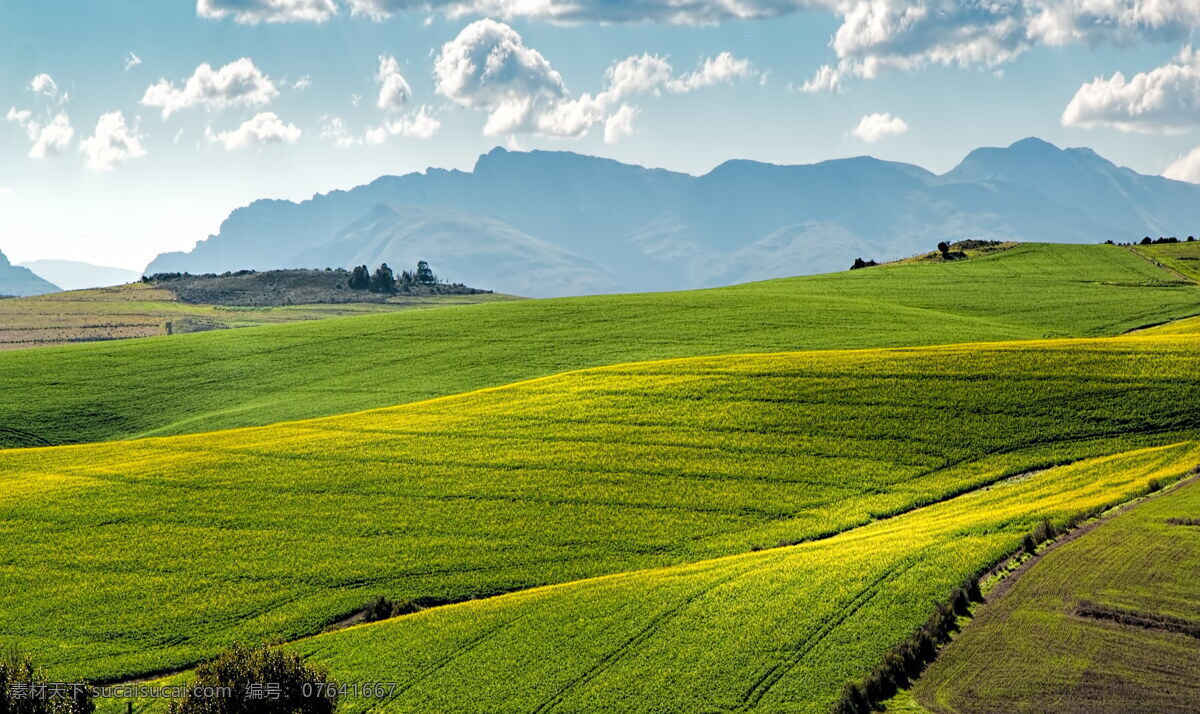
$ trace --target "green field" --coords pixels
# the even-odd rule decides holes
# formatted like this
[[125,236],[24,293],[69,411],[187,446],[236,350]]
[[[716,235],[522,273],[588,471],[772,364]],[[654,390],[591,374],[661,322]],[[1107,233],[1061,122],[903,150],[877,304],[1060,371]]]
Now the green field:
[[396,298],[388,302],[292,305],[277,307],[236,307],[184,303],[169,289],[145,283],[134,283],[120,286],[71,291],[0,300],[0,351],[146,337],[286,323],[308,320],[394,312],[399,310],[467,304],[512,299],[508,296],[490,294],[409,298]]
[[[694,292],[493,303],[0,354],[0,444],[18,447],[0,451],[0,643],[31,652],[56,680],[120,681],[188,668],[235,642],[285,642],[344,681],[402,682],[383,702],[348,698],[347,711],[829,711],[844,682],[859,681],[962,583],[1013,552],[1043,517],[1059,523],[1180,479],[1200,461],[1200,287],[1127,247],[1032,244],[951,262],[927,261]],[[375,596],[443,605],[381,623],[318,634],[360,611]],[[1098,604],[1193,617],[1195,603],[1138,582],[1143,600],[1088,594]],[[1094,555],[1118,564],[1131,558],[1111,540]],[[1048,555],[1033,574],[1104,528]],[[1132,511],[1140,513],[1182,497],[1169,495]]]
[[[1200,685],[1197,681],[1200,620],[1200,527],[1172,522],[1200,518],[1200,483],[1194,483],[1140,505],[1047,554],[999,598],[985,606],[921,679],[912,694],[931,711],[996,713],[1057,711],[1101,714],[1136,711],[1193,712],[1200,697]],[[1095,613],[1133,617],[1134,624],[1120,624]],[[1193,634],[1173,631],[1189,623]]]
[[1104,336],[1200,313],[1200,289],[1121,247],[1032,244],[955,263],[883,266],[852,272],[773,281],[705,291],[512,302],[17,352],[0,354],[0,446],[78,443],[142,436],[188,433],[331,415],[416,401],[586,367],[640,360],[749,352],[880,347],[1071,336]]
[[95,678],[122,677],[194,663],[234,639],[291,638],[313,632],[365,605],[372,595],[453,600],[637,569],[687,563],[843,531],[1032,469],[1195,438],[1200,427],[1200,337],[1178,336],[969,345],[918,349],[796,353],[667,361],[591,370],[402,407],[299,423],[160,439],[0,452],[0,552],[4,553],[0,632],[62,674]]
[[1200,244],[1192,242],[1131,246],[1132,251],[1177,273],[1184,278],[1194,281],[1200,281]]
[[1200,446],[1193,443],[1116,455],[1042,472],[813,543],[663,569],[630,573],[457,605],[309,639],[293,646],[342,681],[401,682],[389,697],[346,700],[344,711],[472,712],[599,711],[652,712],[777,711],[824,713],[830,710],[843,682],[859,679],[897,643],[926,621],[933,603],[944,601],[959,583],[1018,547],[1022,535],[1040,516],[1064,521],[1069,515],[1137,494],[1152,478],[1175,479],[1200,458]]

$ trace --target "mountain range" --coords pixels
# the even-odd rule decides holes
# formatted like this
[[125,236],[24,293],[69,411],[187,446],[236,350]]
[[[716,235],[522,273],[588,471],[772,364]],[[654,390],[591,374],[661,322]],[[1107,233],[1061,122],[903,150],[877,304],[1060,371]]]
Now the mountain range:
[[19,266],[27,268],[40,277],[65,290],[73,290],[120,285],[138,280],[142,274],[136,271],[113,267],[96,265],[79,261],[46,259],[18,263]]
[[397,271],[426,259],[445,279],[504,292],[534,296],[683,289],[845,269],[857,257],[888,260],[930,250],[939,242],[969,238],[1063,242],[1133,241],[1145,235],[1180,235],[1200,231],[1200,186],[1120,168],[1087,148],[1062,149],[1033,137],[1007,147],[975,149],[955,168],[941,176],[914,165],[861,157],[791,167],[733,159],[700,177],[566,152],[514,152],[498,148],[480,157],[471,172],[438,169],[381,178],[358,188],[318,195],[307,201],[260,200],[234,211],[214,234],[188,252],[160,254],[145,272],[221,272],[229,270],[390,264]]
[[59,292],[59,287],[40,277],[27,268],[11,264],[6,256],[0,251],[0,296],[27,296],[55,292]]

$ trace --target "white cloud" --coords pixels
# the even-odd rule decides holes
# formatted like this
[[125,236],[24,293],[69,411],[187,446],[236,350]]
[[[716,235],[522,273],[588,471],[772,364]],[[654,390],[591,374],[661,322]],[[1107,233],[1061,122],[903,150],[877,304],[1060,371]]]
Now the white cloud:
[[[694,73],[677,76],[665,58],[647,54],[630,57],[615,63],[606,72],[604,89],[598,94],[585,94],[572,99],[561,76],[538,51],[525,45],[520,35],[508,25],[491,20],[481,20],[470,24],[453,40],[443,46],[435,61],[436,91],[461,106],[487,112],[483,134],[491,136],[534,133],[546,136],[573,137],[581,136],[598,123],[607,121],[624,99],[637,94],[659,94],[662,90],[680,93],[757,74],[748,62],[725,53],[704,61]],[[626,112],[625,120],[633,118]]]
[[480,109],[489,112],[485,133],[492,135],[536,128],[538,116],[548,111],[567,99],[568,94],[561,76],[538,51],[525,46],[519,34],[507,25],[490,20],[481,20],[470,24],[453,40],[444,44],[435,62],[436,91],[464,107]]
[[88,167],[97,170],[111,170],[129,160],[142,157],[146,153],[141,142],[142,138],[138,134],[136,128],[131,132],[126,124],[125,118],[121,110],[103,114],[98,121],[94,134],[80,141],[80,149],[86,154]]
[[292,89],[296,91],[304,91],[311,87],[311,78],[309,75],[305,75],[291,84]]
[[382,109],[393,111],[403,108],[410,100],[412,96],[411,87],[401,74],[398,61],[393,57],[380,55],[379,60],[379,68],[375,78],[380,85],[377,106]]
[[9,197],[13,195],[13,189],[5,187],[0,187],[0,198]]
[[60,112],[46,125],[38,129],[35,142],[28,154],[31,158],[38,159],[62,155],[69,147],[74,136],[74,131],[66,114]]
[[228,150],[242,149],[257,145],[270,144],[293,144],[298,140],[302,132],[297,126],[284,123],[274,112],[263,112],[244,122],[235,130],[208,135],[209,141],[220,143]]
[[1107,79],[1099,78],[1081,86],[1062,114],[1062,125],[1087,128],[1110,127],[1126,132],[1166,133],[1183,131],[1200,125],[1200,53],[1188,46],[1168,63],[1151,71],[1140,73],[1128,79],[1120,72]]
[[37,122],[33,120],[32,112],[28,110],[18,110],[14,107],[10,107],[6,115],[6,120],[12,123],[16,123],[26,134],[31,141],[36,140],[40,132],[40,128]]
[[43,73],[35,76],[31,82],[29,89],[34,93],[49,98],[54,98],[58,96],[58,86],[50,75]]
[[340,117],[331,117],[333,118],[322,117],[322,126],[320,138],[332,140],[337,148],[347,148],[361,144],[360,140],[350,134],[343,121]]
[[333,0],[197,0],[197,14],[201,17],[213,19],[232,17],[235,22],[246,24],[304,22],[324,22],[337,13],[337,8]]
[[605,121],[604,138],[606,143],[615,143],[634,133],[633,121],[640,110],[628,105],[623,105]]
[[142,64],[142,59],[132,51],[130,51],[125,59],[124,66],[125,71],[127,71]]
[[1200,146],[1186,155],[1181,157],[1172,163],[1163,173],[1164,177],[1177,180],[1200,184]]
[[873,113],[862,118],[859,123],[849,134],[867,143],[874,143],[884,138],[906,133],[909,128],[905,121],[888,113]]
[[679,92],[687,92],[719,84],[728,84],[734,81],[758,76],[758,72],[754,69],[749,60],[734,57],[730,52],[723,52],[715,57],[706,59],[696,71],[670,82],[667,87],[672,91]]
[[202,106],[211,110],[218,110],[230,106],[259,106],[267,104],[279,93],[270,78],[261,72],[249,58],[241,58],[214,71],[210,65],[206,63],[200,65],[182,87],[177,89],[173,82],[163,79],[147,88],[141,101],[144,106],[161,108],[164,120],[177,111],[194,106]]
[[800,91],[807,93],[834,93],[842,90],[841,73],[830,65],[822,65],[813,77],[805,82],[800,88]]
[[412,138],[427,139],[433,136],[440,128],[441,122],[430,114],[430,107],[422,106],[419,110],[388,124],[388,131],[393,135]]

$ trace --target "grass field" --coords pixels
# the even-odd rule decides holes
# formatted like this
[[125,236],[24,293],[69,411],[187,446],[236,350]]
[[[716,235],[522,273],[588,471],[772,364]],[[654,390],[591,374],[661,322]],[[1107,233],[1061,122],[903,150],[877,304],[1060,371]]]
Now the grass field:
[[936,603],[947,599],[953,587],[1017,547],[1023,534],[1042,516],[1057,520],[1137,494],[1151,479],[1175,479],[1200,460],[1200,447],[1193,443],[1143,450],[1082,462],[1011,481],[813,543],[669,568],[617,575],[443,608],[301,641],[293,647],[343,681],[401,682],[389,697],[345,700],[344,711],[480,712],[597,711],[657,712],[780,711],[823,713],[829,711],[844,681],[860,680],[885,653],[923,623]]
[[842,531],[1032,469],[1193,438],[1200,427],[1200,351],[1194,335],[728,357],[616,366],[401,407],[295,424],[140,441],[0,452],[0,632],[63,674],[109,679],[190,664],[233,639],[290,638],[310,633],[366,604],[373,594],[455,600],[635,569],[692,562]]
[[1193,281],[1200,281],[1200,243],[1194,242],[1183,242],[1149,245],[1140,245],[1130,246],[1131,250],[1174,271],[1180,275]]
[[435,307],[487,302],[512,298],[494,295],[424,297],[385,303],[314,304],[263,308],[246,308],[191,304],[180,301],[169,289],[142,283],[0,300],[0,351],[186,333],[230,328],[277,324],[331,317],[341,317],[391,312],[418,307]]
[[[1140,505],[1051,552],[1014,583],[1012,590],[979,610],[976,617],[918,682],[913,694],[929,711],[995,713],[1052,711],[1069,713],[1194,712],[1200,697],[1200,685],[1197,681],[1200,623],[1200,528],[1185,523],[1200,517],[1200,483],[1192,483],[1176,491]],[[1112,621],[1113,616],[1126,618],[1127,625]]]
[[0,353],[0,446],[76,443],[267,424],[411,402],[586,367],[640,360],[747,352],[900,346],[973,341],[1109,335],[1200,313],[1200,286],[1183,282],[1123,247],[1030,244],[966,261],[940,264],[883,266],[846,273],[780,280],[706,291],[513,302],[98,344]]

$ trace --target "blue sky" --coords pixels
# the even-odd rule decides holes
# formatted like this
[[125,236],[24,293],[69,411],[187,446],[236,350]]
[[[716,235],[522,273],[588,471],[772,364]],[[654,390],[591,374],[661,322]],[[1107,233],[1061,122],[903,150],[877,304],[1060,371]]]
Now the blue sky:
[[433,0],[0,0],[0,219],[0,249],[15,261],[60,257],[139,269],[160,251],[184,249],[208,235],[233,208],[258,198],[300,198],[430,166],[467,169],[492,146],[570,150],[699,174],[731,157],[796,164],[866,154],[946,171],[976,146],[1004,145],[1033,134],[1063,146],[1090,146],[1106,157],[1140,171],[1200,182],[1200,58],[1190,50],[1200,21],[1200,0],[997,0],[960,2],[891,0],[640,0]]

